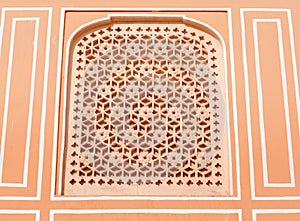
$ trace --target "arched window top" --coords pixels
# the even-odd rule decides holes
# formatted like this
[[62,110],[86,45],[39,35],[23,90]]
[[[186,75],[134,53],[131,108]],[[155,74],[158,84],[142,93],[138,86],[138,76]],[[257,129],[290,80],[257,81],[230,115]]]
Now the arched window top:
[[229,193],[227,151],[227,135],[225,131],[225,106],[226,100],[224,94],[226,88],[223,47],[218,35],[206,26],[178,16],[168,17],[113,16],[108,19],[90,25],[75,35],[71,44],[70,63],[68,77],[68,97],[65,151],[66,155],[64,175],[64,194],[69,195],[219,195],[225,195]]

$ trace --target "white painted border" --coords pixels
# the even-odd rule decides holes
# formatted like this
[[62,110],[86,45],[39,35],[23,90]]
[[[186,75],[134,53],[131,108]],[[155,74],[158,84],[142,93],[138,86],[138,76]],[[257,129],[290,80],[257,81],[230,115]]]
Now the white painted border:
[[252,200],[300,200],[300,196],[263,196],[257,197],[255,191],[255,187],[254,164],[252,144],[251,122],[250,107],[250,101],[248,75],[248,69],[246,49],[246,41],[245,22],[244,13],[249,11],[250,12],[283,12],[287,13],[288,17],[290,40],[292,54],[292,58],[294,77],[295,85],[296,99],[298,111],[298,123],[300,126],[299,119],[300,114],[299,109],[299,92],[297,72],[295,52],[294,45],[293,31],[292,24],[291,9],[281,9],[259,8],[240,8],[240,16],[242,36],[242,45],[243,59],[244,73],[246,101],[246,114],[247,120],[248,142],[249,150],[250,172],[251,196]]
[[35,216],[35,221],[40,221],[40,211],[38,210],[7,210],[1,209],[0,212],[0,216],[1,214],[6,215],[17,215],[22,214],[20,215],[25,214],[34,214]]
[[[295,187],[295,178],[294,169],[293,156],[292,149],[293,151],[292,142],[290,124],[289,110],[288,99],[285,64],[283,43],[282,34],[281,23],[281,19],[253,19],[252,22],[253,26],[254,46],[255,57],[256,69],[257,87],[258,95],[260,127],[261,141],[262,155],[263,173],[264,187]],[[262,22],[269,23],[276,23],[277,27],[278,37],[279,53],[282,81],[282,85],[284,100],[284,105],[286,128],[287,137],[288,153],[289,163],[290,183],[269,183],[267,160],[265,130],[264,118],[263,103],[263,99],[261,79],[260,65],[259,46],[259,42],[257,24]]]
[[0,196],[0,200],[41,200],[42,176],[43,171],[44,149],[45,130],[46,112],[47,92],[49,68],[50,48],[51,33],[52,21],[52,8],[48,7],[47,8],[43,7],[39,8],[38,6],[34,8],[2,8],[1,15],[0,38],[0,56],[1,58],[2,41],[5,22],[5,15],[7,11],[47,11],[48,15],[47,28],[47,33],[46,46],[45,57],[44,78],[42,107],[42,111],[40,125],[39,151],[38,169],[37,186],[36,196]]
[[[236,176],[237,200],[241,200],[241,196],[240,175],[240,164],[239,143],[238,122],[237,106],[236,85],[235,72],[235,68],[234,47],[233,40],[232,19],[232,13],[230,8],[228,11],[228,24],[229,46],[229,51],[230,49],[229,55],[230,59],[231,83],[232,95],[233,117],[233,126],[234,130],[235,146],[235,156],[236,164],[235,162],[236,168]],[[229,167],[229,171],[233,172],[232,163],[231,161]],[[229,89],[227,86],[227,91],[229,91]],[[230,155],[232,154],[231,152]]]
[[[0,186],[11,187],[27,187],[28,179],[28,172],[29,158],[31,135],[31,131],[33,108],[34,95],[35,83],[36,70],[37,62],[37,47],[39,28],[39,18],[35,17],[31,18],[25,17],[27,18],[12,18],[12,28],[11,32],[10,45],[8,65],[7,77],[5,98],[4,111],[3,123],[2,128],[2,135],[0,157]],[[3,167],[5,150],[6,132],[7,124],[8,110],[10,93],[11,73],[12,75],[13,59],[15,34],[17,22],[22,21],[35,21],[35,29],[33,45],[34,49],[33,50],[33,54],[31,75],[30,88],[30,94],[28,115],[26,140],[24,161],[23,172],[23,179],[22,183],[6,183],[2,182]]]
[[295,52],[294,34],[292,20],[291,10],[289,10],[287,11],[288,21],[289,31],[290,41],[290,45],[292,61],[293,69],[294,82],[296,101],[298,117],[298,132],[300,136],[300,102],[299,85],[297,69],[296,55]]
[[300,216],[300,209],[253,209],[252,212],[252,221],[257,221],[257,215],[260,214],[292,214],[299,213]]
[[238,216],[238,221],[242,221],[242,210],[240,209],[114,209],[92,210],[71,210],[65,209],[67,210],[50,210],[50,216],[49,221],[55,221],[55,215],[58,214],[112,214],[237,214]]
[[[62,8],[61,11],[59,41],[58,68],[57,69],[56,96],[54,128],[53,146],[52,165],[51,192],[51,200],[241,200],[240,189],[240,178],[239,149],[237,121],[238,117],[237,117],[236,94],[235,77],[233,47],[232,20],[231,8],[180,8],[182,9],[174,8],[105,8]],[[236,174],[237,180],[237,196],[223,197],[177,197],[167,196],[163,197],[151,196],[108,196],[86,197],[55,197],[55,180],[57,148],[58,130],[58,121],[60,90],[62,67],[63,41],[63,34],[65,18],[65,12],[69,10],[70,11],[116,11],[120,12],[137,11],[149,12],[158,11],[168,12],[173,11],[181,12],[188,11],[228,11],[228,17],[229,40],[230,48],[230,63],[232,83],[233,109],[234,123],[235,149],[236,168],[237,168]],[[226,66],[226,72],[227,70],[227,61],[225,60],[227,53],[226,49],[224,52],[224,62]],[[230,173],[232,173],[232,163],[230,159]],[[229,88],[227,87],[226,96],[228,100],[228,92]],[[228,128],[230,128],[230,122],[228,119]],[[225,45],[223,41],[223,48],[225,49]],[[230,158],[232,153],[229,152]],[[232,151],[230,147],[228,151]],[[199,23],[199,21],[193,20],[195,21]],[[226,83],[228,82],[226,78]]]

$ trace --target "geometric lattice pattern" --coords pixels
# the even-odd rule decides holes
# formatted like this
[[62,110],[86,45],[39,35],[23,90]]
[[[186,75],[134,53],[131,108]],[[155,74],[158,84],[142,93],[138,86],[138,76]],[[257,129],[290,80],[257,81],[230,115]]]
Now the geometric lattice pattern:
[[228,179],[227,152],[225,126],[225,101],[222,92],[222,80],[223,68],[219,60],[223,59],[220,48],[214,46],[217,42],[214,37],[200,30],[181,24],[148,23],[143,25],[123,23],[117,23],[102,27],[96,27],[82,35],[74,47],[71,73],[69,73],[69,97],[66,151],[66,168],[64,172],[64,194],[69,195],[114,195],[131,194],[154,195],[158,194],[173,195],[228,195]]

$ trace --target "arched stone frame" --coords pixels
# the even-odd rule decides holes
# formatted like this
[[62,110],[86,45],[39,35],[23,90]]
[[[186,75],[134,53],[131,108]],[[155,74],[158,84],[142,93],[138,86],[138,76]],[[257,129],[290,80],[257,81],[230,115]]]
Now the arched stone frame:
[[[115,15],[100,21],[96,21],[77,32],[70,39],[70,58],[66,83],[67,87],[65,96],[66,120],[64,124],[65,142],[65,149],[62,182],[64,195],[210,195],[228,195],[230,184],[229,158],[228,131],[226,131],[226,77],[225,44],[220,35],[209,26],[197,21],[181,16],[153,16]],[[166,111],[165,115],[159,115],[158,120],[162,121],[168,119],[174,120],[180,130],[167,138],[173,138],[178,141],[171,148],[169,144],[161,145],[166,135],[159,142],[157,138],[153,140],[153,134],[146,136],[152,138],[152,143],[145,148],[145,143],[139,142],[132,146],[132,141],[125,143],[126,139],[136,140],[140,137],[145,138],[145,130],[131,122],[136,118],[142,119],[153,127],[154,117],[148,112]],[[123,84],[118,90],[118,99],[110,94],[110,108],[106,109],[113,112],[100,114],[106,107],[99,107],[105,102],[99,93],[104,82],[107,87],[102,87],[104,94],[108,88],[112,89],[114,84]],[[136,88],[143,97],[139,97],[136,106],[135,113],[130,114],[134,98],[123,106],[116,104],[119,99],[124,100]],[[115,139],[119,146],[114,143],[105,143],[111,147],[90,147],[83,139],[87,138],[96,142],[105,142],[105,136],[113,131],[109,139]],[[140,81],[147,84],[159,75],[169,79],[162,84],[161,79],[151,85],[166,91],[164,95],[156,90],[149,91],[149,87],[140,88]],[[113,168],[121,164],[115,171],[104,171],[102,164],[95,162],[97,157],[103,163],[100,156],[111,158],[107,160]],[[108,78],[115,76],[114,82],[108,85],[97,76],[95,76],[96,70],[102,72],[106,66],[112,67],[101,77]],[[120,108],[128,119],[116,124],[124,125],[122,129],[110,122],[102,124],[105,117],[116,122],[121,115]],[[91,81],[96,87],[87,86],[90,95],[81,95],[85,92],[77,88]],[[159,99],[159,94],[167,100],[165,107],[152,107]],[[148,36],[144,34],[146,49],[139,48],[142,44],[136,44],[137,39],[142,40],[141,32],[148,32]],[[95,31],[115,33],[107,40],[98,36]],[[186,126],[190,121],[199,123],[188,135]],[[183,100],[193,105],[193,101],[197,101],[198,96],[198,106],[194,103],[194,110],[179,108],[186,105]],[[87,49],[89,43],[93,46],[93,41],[98,41],[96,48],[97,52],[88,54],[91,47]],[[187,139],[198,147],[188,147],[182,148]],[[140,134],[130,136],[124,134],[133,128]],[[85,122],[96,122],[90,132],[83,128],[90,125]],[[140,172],[140,177],[135,172],[131,175],[125,174],[126,169]],[[174,47],[168,50],[168,55],[158,47]],[[148,165],[155,165],[161,172],[154,172]],[[171,92],[175,88],[182,92],[180,96]],[[204,126],[200,126],[205,117],[210,119]],[[151,74],[152,80],[138,80],[146,77]],[[75,132],[74,126],[81,126],[80,132]],[[203,104],[206,108],[201,111],[202,105],[199,99],[205,100]],[[209,124],[209,131],[203,134],[204,128]],[[175,110],[173,118],[169,116],[171,110]],[[114,57],[113,62],[105,58],[109,56]],[[140,171],[140,167],[147,167],[144,173]],[[124,58],[114,59],[120,55],[121,50]],[[180,79],[180,87],[173,79]],[[195,143],[198,138],[207,141]],[[146,56],[150,50],[154,57]],[[115,79],[122,77],[127,78],[119,81]],[[140,50],[149,51],[141,55]],[[76,102],[80,102],[76,113]],[[92,105],[86,105],[91,98]],[[123,74],[127,72],[131,72],[127,77]],[[156,145],[161,148],[148,148]],[[85,51],[81,51],[80,47],[85,47]],[[128,83],[129,78],[135,82]],[[179,116],[176,123],[175,114]],[[147,39],[155,43],[147,43]],[[119,43],[125,39],[126,43]],[[114,39],[117,46],[113,46]],[[76,92],[81,94],[76,97]],[[150,120],[144,120],[150,116]],[[209,133],[209,141],[206,140]],[[88,121],[83,119],[89,117]],[[102,65],[104,60],[106,64]],[[152,170],[151,174],[147,173]]]

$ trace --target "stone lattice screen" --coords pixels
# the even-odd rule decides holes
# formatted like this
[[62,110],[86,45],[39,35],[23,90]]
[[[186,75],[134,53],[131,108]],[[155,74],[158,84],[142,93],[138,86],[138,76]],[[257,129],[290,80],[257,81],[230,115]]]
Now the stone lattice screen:
[[215,36],[200,28],[195,28],[180,22],[125,22],[119,21],[104,25],[95,25],[88,30],[83,31],[78,38],[74,40],[70,56],[71,66],[68,76],[68,100],[66,117],[67,121],[65,136],[65,158],[63,174],[63,195],[219,195],[229,195],[229,179],[227,133],[225,129],[226,121],[226,108],[223,48]]

